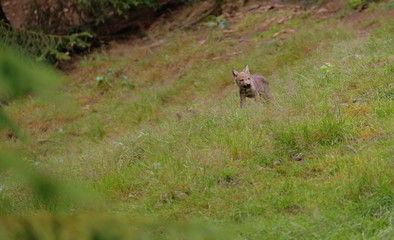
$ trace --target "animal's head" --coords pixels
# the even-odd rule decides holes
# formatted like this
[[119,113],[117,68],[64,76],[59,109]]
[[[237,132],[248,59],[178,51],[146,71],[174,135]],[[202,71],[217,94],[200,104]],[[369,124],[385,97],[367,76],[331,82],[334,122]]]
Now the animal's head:
[[235,81],[237,85],[241,88],[250,88],[251,86],[250,74],[248,64],[243,71],[239,72],[235,70],[233,69],[232,68],[232,73]]

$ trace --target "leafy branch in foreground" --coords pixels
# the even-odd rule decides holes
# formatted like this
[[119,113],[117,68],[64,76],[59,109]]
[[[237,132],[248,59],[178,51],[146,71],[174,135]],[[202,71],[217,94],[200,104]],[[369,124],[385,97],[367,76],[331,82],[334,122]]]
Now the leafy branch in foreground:
[[87,41],[88,37],[92,39],[93,35],[87,32],[77,33],[65,36],[48,34],[26,30],[14,29],[8,24],[4,22],[0,22],[0,47],[14,46],[13,47],[36,57],[40,61],[46,60],[51,62],[55,62],[59,60],[69,60],[70,58],[69,54],[76,49],[85,49],[91,46]]
[[[11,48],[4,48],[0,47],[0,132],[7,130],[11,131],[14,136],[24,143],[28,142],[29,140],[19,127],[17,123],[12,119],[4,106],[17,99],[30,95],[44,97],[48,100],[52,99],[55,87],[62,77],[53,70],[53,69],[43,64],[37,63],[19,53]],[[71,182],[58,179],[49,173],[30,164],[29,163],[22,152],[15,152],[6,148],[0,140],[0,178],[3,184],[6,178],[12,179],[7,184],[10,186],[21,188],[34,199],[36,206],[42,206],[55,211],[61,211],[71,206],[81,206],[85,204],[90,206],[98,201],[93,201],[89,194],[86,194],[86,190],[77,189]],[[6,213],[9,206],[15,199],[9,195],[2,193],[0,199],[0,214]]]

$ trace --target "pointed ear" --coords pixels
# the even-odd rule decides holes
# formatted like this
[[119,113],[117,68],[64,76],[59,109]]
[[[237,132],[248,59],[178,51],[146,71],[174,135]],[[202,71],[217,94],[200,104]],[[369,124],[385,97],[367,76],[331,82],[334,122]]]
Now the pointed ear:
[[238,76],[239,72],[238,72],[234,69],[232,69],[232,73],[234,77]]
[[247,64],[244,70],[242,71],[248,73],[246,74],[250,74],[250,73],[248,65]]

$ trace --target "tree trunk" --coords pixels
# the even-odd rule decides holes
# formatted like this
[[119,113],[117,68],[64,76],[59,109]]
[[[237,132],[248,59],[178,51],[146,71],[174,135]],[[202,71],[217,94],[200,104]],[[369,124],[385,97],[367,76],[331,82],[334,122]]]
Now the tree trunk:
[[5,15],[3,10],[2,7],[1,2],[0,4],[0,21],[4,21],[4,22],[9,24],[10,23],[7,18],[6,15]]

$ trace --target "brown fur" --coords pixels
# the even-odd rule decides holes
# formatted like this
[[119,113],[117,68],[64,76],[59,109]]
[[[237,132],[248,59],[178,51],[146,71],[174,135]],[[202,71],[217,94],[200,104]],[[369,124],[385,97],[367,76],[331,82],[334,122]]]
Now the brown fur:
[[239,88],[240,100],[240,107],[243,108],[245,107],[245,102],[246,98],[254,98],[256,102],[261,102],[262,97],[267,101],[271,100],[270,99],[269,81],[265,77],[261,75],[250,75],[248,64],[243,71],[239,72],[233,69],[232,72],[235,81]]

